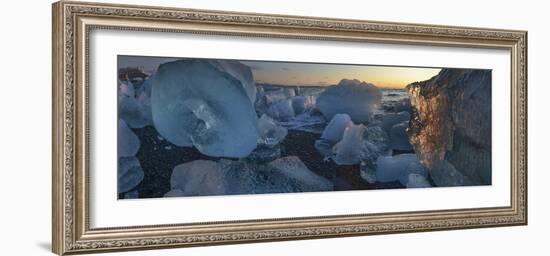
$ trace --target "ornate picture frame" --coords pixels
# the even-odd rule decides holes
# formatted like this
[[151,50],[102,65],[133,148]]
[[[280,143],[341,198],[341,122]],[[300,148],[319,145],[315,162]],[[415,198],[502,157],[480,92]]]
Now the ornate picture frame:
[[[350,20],[248,13],[240,13],[142,6],[120,5],[65,1],[53,3],[53,131],[52,194],[53,198],[52,241],[53,251],[59,255],[80,253],[241,243],[367,235],[521,225],[527,225],[527,32],[507,30]],[[90,153],[89,62],[90,32],[99,29],[130,31],[138,31],[203,34],[251,37],[353,42],[368,42],[386,44],[458,47],[485,49],[502,49],[510,51],[511,135],[510,190],[510,205],[478,208],[369,213],[363,214],[313,216],[190,223],[177,223],[157,225],[92,228],[90,224],[91,207],[90,192]]]

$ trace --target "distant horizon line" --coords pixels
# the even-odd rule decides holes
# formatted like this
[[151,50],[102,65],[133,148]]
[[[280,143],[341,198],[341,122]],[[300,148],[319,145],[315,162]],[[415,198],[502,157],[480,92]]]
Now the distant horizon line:
[[[285,87],[327,87],[336,85],[338,84],[328,84],[324,85],[318,84],[283,84],[266,82],[262,82],[254,81],[256,85],[262,85]],[[404,86],[400,87],[396,87],[394,86],[390,87],[382,86],[372,83],[373,84],[377,87],[381,89],[405,89],[405,88],[408,84]],[[413,82],[410,83],[412,83],[419,82],[417,81]]]

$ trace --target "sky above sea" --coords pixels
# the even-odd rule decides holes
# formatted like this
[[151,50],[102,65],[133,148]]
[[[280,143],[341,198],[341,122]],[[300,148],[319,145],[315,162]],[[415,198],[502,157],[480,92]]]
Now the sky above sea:
[[[242,60],[240,62],[250,67],[253,73],[254,78],[257,83],[265,83],[281,85],[318,86],[327,86],[336,84],[343,79],[356,79],[374,84],[379,87],[400,89],[413,82],[427,80],[438,74],[441,68],[411,67],[366,65],[344,64],[312,63],[290,62],[258,61]],[[161,57],[137,56],[118,56],[118,68],[133,67],[140,68],[147,72],[154,72],[160,64],[183,58]]]

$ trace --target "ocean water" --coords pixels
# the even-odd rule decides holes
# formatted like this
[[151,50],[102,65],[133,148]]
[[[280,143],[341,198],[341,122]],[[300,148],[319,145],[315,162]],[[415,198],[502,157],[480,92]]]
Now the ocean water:
[[403,109],[404,105],[409,104],[410,97],[407,91],[403,89],[381,89],[382,96],[381,100],[381,104],[377,109],[373,111],[376,114],[383,114],[395,112],[399,112]]
[[409,99],[409,96],[406,90],[402,89],[383,89],[381,90],[382,94],[382,103],[389,102],[393,102],[400,101],[405,99]]

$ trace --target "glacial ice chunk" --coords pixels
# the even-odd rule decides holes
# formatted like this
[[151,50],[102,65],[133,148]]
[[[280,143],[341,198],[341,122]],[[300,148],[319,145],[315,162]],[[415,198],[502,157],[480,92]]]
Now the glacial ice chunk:
[[406,99],[402,99],[397,102],[394,107],[396,112],[400,112],[404,111],[407,112],[411,112],[412,108],[411,102],[410,98],[404,98]]
[[140,142],[138,138],[135,134],[127,125],[123,120],[119,119],[118,121],[117,144],[118,157],[130,157],[135,156],[138,151],[140,147]]
[[220,71],[225,72],[232,76],[241,82],[241,84],[252,104],[256,101],[256,93],[257,95],[256,87],[251,69],[247,66],[238,61],[232,60],[211,60],[208,62],[220,70]]
[[288,129],[295,130],[300,130],[320,134],[324,129],[324,127],[320,125],[326,123],[326,121],[322,115],[313,111],[307,111],[303,113],[295,116],[291,119],[286,121],[278,121],[278,124]]
[[119,94],[124,96],[133,97],[135,96],[135,90],[134,86],[130,81],[124,82],[123,82],[119,80],[118,82],[119,90]]
[[187,59],[161,64],[154,76],[151,98],[152,112],[155,127],[162,137],[176,145],[185,147],[194,146],[203,154],[218,157],[245,157],[256,147],[258,137],[256,113],[242,82],[230,74],[213,65],[211,61],[196,59]]
[[320,139],[315,141],[314,147],[327,159],[331,158],[337,165],[351,165],[360,163],[365,164],[373,164],[379,155],[385,153],[387,148],[388,140],[386,135],[378,126],[366,127],[362,124],[355,125],[352,121],[348,114],[336,114],[326,127],[322,134]]
[[225,194],[252,194],[273,193],[296,192],[317,191],[332,190],[331,184],[323,178],[309,171],[304,165],[292,158],[284,157],[286,158],[280,158],[268,164],[258,164],[239,161],[232,161],[225,159],[219,160],[219,165],[225,173],[224,178],[226,186]]
[[386,152],[380,150],[380,147],[372,143],[373,142],[363,140],[363,153],[361,161],[364,163],[370,163],[374,164],[380,155],[382,155]]
[[242,160],[247,162],[260,164],[261,163],[267,163],[272,161],[280,157],[281,155],[281,146],[277,145],[270,147],[263,145],[258,145],[258,147],[249,154],[246,158],[242,158]]
[[408,122],[403,122],[393,126],[390,131],[390,136],[392,147],[392,149],[396,150],[405,151],[409,151],[413,150],[412,145],[410,144],[408,135],[406,131],[408,127]]
[[343,138],[345,130],[350,126],[354,125],[350,118],[348,114],[336,114],[331,120],[325,128],[322,133],[320,139],[316,140],[314,146],[318,150],[320,154],[328,158],[332,156],[333,152],[332,150],[333,146]]
[[471,180],[456,169],[453,164],[452,164],[446,160],[442,160],[438,161],[435,161],[433,166],[430,170],[430,175],[432,179],[436,185],[441,187],[452,186],[467,186],[475,184]]
[[332,147],[333,147],[335,143],[328,140],[323,139],[319,139],[314,142],[314,146],[320,154],[321,155],[325,157],[325,160],[329,160],[332,155]]
[[135,189],[130,191],[129,191],[125,193],[124,194],[123,198],[126,199],[135,199],[139,198],[139,192]]
[[332,151],[333,153],[332,158],[335,163],[339,165],[351,165],[360,163],[360,162],[363,157],[365,148],[364,149],[363,137],[366,127],[362,124],[356,125],[352,124],[345,128],[343,136],[341,140],[333,146]]
[[376,148],[375,152],[382,154],[389,148],[390,140],[387,134],[382,129],[380,126],[376,126],[368,125],[364,133],[364,137],[363,140],[368,142],[372,144],[372,146],[375,146]]
[[381,127],[386,133],[390,133],[391,128],[395,125],[406,121],[409,121],[410,117],[410,113],[408,112],[401,112],[397,113],[387,113],[382,116],[382,123]]
[[376,168],[373,168],[372,165],[370,165],[364,162],[362,162],[360,166],[360,174],[361,178],[362,178],[369,183],[374,183],[377,181],[376,172]]
[[407,112],[411,112],[412,108],[410,99],[407,95],[405,90],[403,90],[405,94],[399,98],[395,99],[389,98],[386,95],[386,100],[383,96],[382,101],[382,109],[387,112],[394,113],[403,112],[403,111]]
[[226,159],[222,159],[217,162],[206,160],[199,160],[179,165],[174,169],[171,179],[171,191],[164,195],[166,197],[179,196],[192,196],[250,194],[294,192],[319,191],[325,191],[334,189],[332,183],[324,178],[312,172],[295,156],[280,158],[267,164],[261,164],[243,161],[234,161]]
[[171,190],[164,195],[164,197],[181,197],[185,196],[185,194],[182,190],[178,189],[174,189],[172,190]]
[[271,105],[279,101],[281,101],[289,99],[295,96],[296,96],[296,94],[294,88],[288,87],[283,87],[273,90],[265,90],[265,102],[267,105]]
[[327,140],[335,143],[341,140],[344,134],[344,131],[353,124],[349,115],[347,114],[335,114],[324,130],[321,136],[321,139]]
[[300,114],[304,112],[309,106],[307,105],[309,105],[306,101],[306,97],[302,96],[296,96],[291,98],[293,109],[295,114]]
[[[153,74],[147,79],[143,81],[141,85],[136,88],[135,87],[135,92],[136,98],[143,100],[150,100],[152,84],[152,77],[155,75]],[[142,103],[146,103],[146,101],[142,101]]]
[[432,187],[432,186],[426,178],[426,177],[416,173],[410,173],[407,180],[406,187],[409,188],[421,188]]
[[289,156],[277,159],[269,164],[269,166],[273,167],[281,172],[285,176],[291,180],[303,191],[327,191],[333,189],[333,184],[328,180],[323,177],[316,174],[309,170],[305,164],[296,156]]
[[192,195],[217,195],[224,194],[225,189],[223,177],[223,172],[219,165],[216,162],[208,160],[194,160],[196,161],[189,162],[176,166],[173,170],[170,182],[172,190],[181,190],[183,195],[191,196]]
[[355,123],[365,123],[370,121],[373,109],[380,104],[381,94],[379,90],[375,85],[357,80],[352,80],[342,79],[338,85],[334,85],[327,88],[320,94],[316,102],[317,107],[323,114],[327,120],[331,119],[337,114],[348,114]]
[[[360,176],[369,183],[373,183],[377,181],[376,170],[376,166],[377,160],[379,156],[385,154],[384,150],[383,145],[374,145],[375,141],[363,140],[363,150],[361,159],[360,164]],[[368,127],[365,131],[368,132]]]
[[135,157],[121,157],[118,161],[118,180],[117,185],[118,189],[118,193],[122,193],[127,192],[131,190],[138,185],[142,181],[144,177],[144,173],[139,162],[139,160]]
[[[446,184],[463,184],[461,176],[465,176],[472,184],[483,185],[491,185],[492,170],[492,150],[491,135],[493,131],[491,124],[492,110],[491,103],[492,87],[491,70],[467,69],[442,69],[439,74],[426,81],[413,83],[406,86],[411,98],[411,103],[415,111],[412,111],[412,120],[409,131],[410,140],[423,163],[426,167],[433,170],[435,165],[439,164],[444,169],[435,171],[432,177],[437,185]],[[455,173],[453,169],[457,171],[457,181],[449,181],[448,177],[434,178],[444,172]],[[443,160],[449,163],[438,163]],[[450,168],[444,168],[447,164]]]
[[267,114],[276,120],[285,121],[289,120],[295,116],[294,108],[293,108],[292,104],[292,100],[288,99],[280,101],[279,101],[269,106],[267,110]]
[[134,128],[141,128],[152,124],[152,119],[149,92],[146,87],[150,84],[149,79],[144,81],[142,85],[137,90],[135,87],[130,81],[118,81],[118,109],[119,117],[126,122],[129,127]]
[[271,88],[265,89],[264,86],[258,86],[257,100],[255,104],[256,111],[261,114],[267,113],[277,120],[286,122],[292,119],[295,115],[299,115],[307,112],[315,107],[316,96],[312,95],[296,95],[297,88],[287,87]]
[[[282,101],[287,101],[296,96],[294,88],[281,87],[279,88],[265,87],[263,84],[257,87],[258,92],[257,95],[257,99],[254,105],[257,112],[261,114],[268,112],[270,107]],[[288,116],[290,117],[294,116],[294,109],[292,109],[292,115]],[[292,101],[286,104],[292,105]],[[277,118],[273,114],[272,117]]]
[[386,182],[399,181],[402,185],[406,186],[408,181],[409,174],[414,173],[418,174],[425,177],[429,174],[427,171],[422,165],[419,161],[417,154],[401,154],[394,156],[381,156],[377,159],[376,164],[376,180],[382,182]]
[[269,147],[272,147],[280,143],[286,136],[288,132],[286,128],[277,125],[274,120],[265,114],[264,113],[258,121],[259,144],[265,145]]
[[290,99],[292,101],[292,105],[294,110],[294,113],[297,115],[301,114],[314,107],[315,105],[315,98],[312,96],[295,96]]

